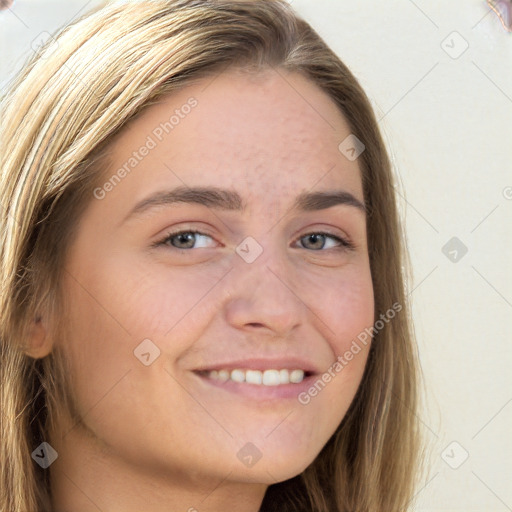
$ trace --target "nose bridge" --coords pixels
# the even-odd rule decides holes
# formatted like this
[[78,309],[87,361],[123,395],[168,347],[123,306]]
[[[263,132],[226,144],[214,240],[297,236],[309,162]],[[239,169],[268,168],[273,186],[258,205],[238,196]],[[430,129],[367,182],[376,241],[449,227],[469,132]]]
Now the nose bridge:
[[295,291],[293,284],[293,270],[292,263],[287,260],[285,251],[273,241],[271,236],[267,236],[262,244],[250,237],[244,240],[237,248],[237,256],[234,260],[234,271],[231,276],[229,288],[230,299],[226,309],[228,321],[240,328],[247,325],[264,326],[282,335],[287,331],[299,324],[304,312],[305,305]]
[[[246,237],[239,245],[236,250],[238,257],[234,259],[235,271],[239,280],[248,282],[252,282],[253,286],[258,288],[264,284],[268,287],[272,288],[279,284],[278,288],[284,287],[284,285],[281,280],[285,280],[292,270],[285,254],[285,247],[280,245],[271,231],[270,233],[260,234],[257,240],[251,236]],[[283,274],[280,280],[276,275]]]

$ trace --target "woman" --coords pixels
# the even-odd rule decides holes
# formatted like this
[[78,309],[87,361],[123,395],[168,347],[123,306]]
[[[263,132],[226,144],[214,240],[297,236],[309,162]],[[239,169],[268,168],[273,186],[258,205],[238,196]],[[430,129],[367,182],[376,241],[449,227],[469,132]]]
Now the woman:
[[404,511],[413,495],[419,444],[416,420],[416,359],[403,284],[403,247],[388,157],[367,97],[345,65],[284,1],[159,0],[150,2],[113,3],[86,16],[48,43],[18,77],[2,103],[1,252],[2,484],[1,511],[178,510],[299,511]]

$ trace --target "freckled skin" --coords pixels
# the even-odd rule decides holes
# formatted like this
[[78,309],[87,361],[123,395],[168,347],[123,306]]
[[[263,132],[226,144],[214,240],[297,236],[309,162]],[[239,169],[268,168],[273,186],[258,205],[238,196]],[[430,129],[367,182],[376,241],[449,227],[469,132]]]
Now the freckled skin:
[[[231,70],[212,81],[208,78],[167,97],[137,118],[113,145],[113,165],[105,181],[141,146],[152,131],[193,96],[199,103],[102,201],[93,198],[80,223],[79,233],[68,255],[64,286],[69,298],[69,333],[62,346],[71,362],[76,404],[91,437],[79,425],[63,440],[55,433],[51,439],[60,455],[51,470],[56,509],[74,506],[73,510],[92,510],[83,493],[103,509],[142,510],[151,502],[151,510],[219,510],[230,506],[243,511],[257,511],[267,485],[295,476],[311,463],[342,420],[360,383],[367,357],[367,346],[306,406],[293,399],[258,403],[204,384],[191,370],[212,361],[256,357],[304,357],[323,372],[345,351],[360,332],[373,324],[373,299],[364,214],[347,205],[308,213],[288,213],[293,200],[300,192],[343,189],[364,201],[358,163],[346,160],[337,148],[351,131],[329,96],[298,74],[269,71],[254,77]],[[245,213],[214,211],[199,205],[173,205],[118,225],[136,203],[156,191],[185,185],[235,188],[249,205]],[[151,243],[164,238],[170,229],[196,229],[210,236],[205,245],[180,255],[171,245],[150,250]],[[352,239],[356,250],[315,250],[300,245],[299,237],[326,229]],[[263,247],[262,255],[249,265],[234,252],[238,244],[250,235]],[[145,367],[133,354],[134,349],[147,337],[162,351],[153,364]],[[254,467],[245,467],[236,454],[249,441],[264,454]],[[73,487],[58,470],[63,469],[84,493]],[[223,484],[199,506],[200,502],[223,480]]]

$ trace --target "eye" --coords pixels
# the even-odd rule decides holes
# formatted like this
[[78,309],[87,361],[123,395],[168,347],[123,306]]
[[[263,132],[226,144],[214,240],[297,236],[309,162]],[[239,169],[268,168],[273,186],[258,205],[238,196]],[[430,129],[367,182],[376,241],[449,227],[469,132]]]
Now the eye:
[[[327,232],[313,232],[302,236],[299,240],[300,240],[303,246],[304,246],[303,240],[306,240],[306,245],[310,242],[313,247],[304,247],[309,248],[315,251],[329,249],[354,249],[354,245],[349,241],[345,239]],[[330,247],[326,247],[326,239],[334,240],[337,244],[337,245],[332,246],[332,241]]]
[[204,245],[198,247],[193,245],[197,242],[199,237],[203,238],[208,238],[213,239],[210,236],[195,230],[185,230],[167,234],[164,239],[153,244],[155,246],[170,246],[177,249],[184,249],[184,250],[196,248],[208,247]]
[[[214,239],[210,236],[195,230],[183,230],[167,234],[164,239],[154,243],[153,247],[165,246],[180,250],[185,250],[208,247],[208,245],[204,245],[204,239]],[[343,238],[327,232],[313,232],[302,236],[299,239],[303,248],[309,249],[314,251],[334,249],[354,249],[354,245],[349,241]],[[203,239],[202,245],[194,245]],[[312,246],[307,247],[308,243]],[[331,241],[329,245],[328,240]]]

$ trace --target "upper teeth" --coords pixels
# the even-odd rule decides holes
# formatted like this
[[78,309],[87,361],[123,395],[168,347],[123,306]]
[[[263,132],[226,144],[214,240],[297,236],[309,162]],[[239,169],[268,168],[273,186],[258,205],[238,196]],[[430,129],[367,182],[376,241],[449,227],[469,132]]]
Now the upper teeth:
[[232,380],[241,383],[245,382],[251,384],[271,386],[292,383],[300,383],[304,378],[304,371],[300,369],[291,370],[285,369],[278,370],[273,369],[262,371],[254,370],[235,369],[231,371],[227,370],[215,370],[207,372],[207,377],[214,379],[223,381]]

